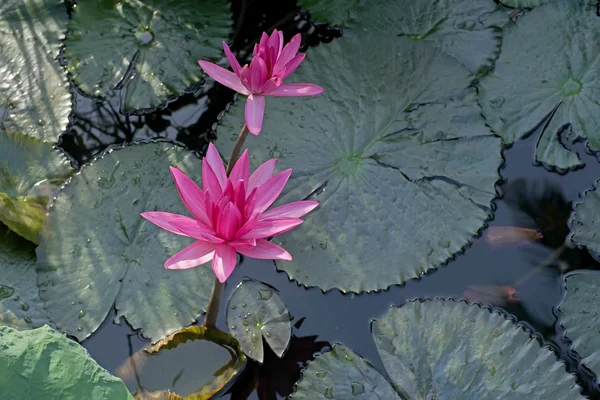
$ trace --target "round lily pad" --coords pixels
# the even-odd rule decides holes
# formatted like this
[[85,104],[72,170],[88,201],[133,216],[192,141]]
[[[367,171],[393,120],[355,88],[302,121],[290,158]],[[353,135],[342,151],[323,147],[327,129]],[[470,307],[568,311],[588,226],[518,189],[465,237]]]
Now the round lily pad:
[[590,151],[600,151],[600,119],[597,111],[600,98],[600,66],[596,61],[600,56],[600,43],[597,39],[600,34],[597,15],[587,9],[582,1],[555,1],[533,10],[505,28],[501,53],[491,74],[480,81],[480,103],[485,117],[492,130],[510,144],[532,132],[538,125],[543,124],[536,148],[535,158],[538,162],[564,170],[583,165],[576,152],[564,146],[584,137]]
[[[382,319],[372,322],[373,337],[382,361],[397,393],[375,396],[374,389],[388,389],[389,383],[379,383],[382,379],[374,368],[346,350],[340,355],[325,354],[309,364],[292,398],[297,399],[345,399],[354,398],[349,394],[359,392],[363,399],[385,398],[420,399],[480,399],[484,400],[501,399],[521,400],[540,399],[585,399],[581,395],[574,376],[566,372],[564,363],[557,361],[556,355],[548,348],[540,346],[539,342],[521,327],[517,326],[505,315],[462,302],[436,300],[421,302],[410,302],[399,308],[392,308]],[[354,365],[361,363],[366,371],[359,374],[354,372]]]
[[[489,218],[492,199],[496,196],[495,185],[499,178],[498,169],[502,162],[500,141],[486,128],[470,86],[471,74],[455,60],[425,43],[405,38],[382,38],[377,35],[340,39],[311,50],[310,56],[294,74],[296,81],[314,82],[326,88],[322,95],[309,98],[268,99],[262,133],[247,142],[254,166],[274,157],[279,158],[278,169],[292,168],[293,172],[279,200],[279,205],[309,197],[320,202],[320,206],[306,217],[303,225],[275,238],[293,255],[293,261],[277,261],[278,268],[287,272],[290,277],[307,286],[356,292],[379,290],[417,276],[447,260],[464,247]],[[229,154],[239,129],[244,123],[243,105],[236,103],[218,127],[217,148],[225,155]]]
[[46,399],[79,400],[83,399],[98,400],[134,400],[121,380],[111,375],[94,361],[83,347],[46,326],[31,331],[17,331],[8,327],[0,327],[0,363],[2,370],[0,377],[0,386],[4,397],[14,399]]
[[21,238],[0,224],[0,325],[6,325],[18,329],[30,329],[42,326],[50,322],[43,307],[36,282],[35,259],[35,245]]
[[42,226],[47,202],[53,195],[58,187],[73,171],[70,163],[63,154],[54,149],[52,145],[30,136],[18,133],[9,133],[0,130],[0,221],[23,237],[35,243],[39,243],[39,236]]
[[530,8],[539,6],[553,0],[502,0],[501,3],[509,7],[518,8]]
[[261,282],[249,278],[240,283],[231,296],[227,308],[227,325],[231,333],[239,342],[242,349],[247,356],[261,363],[264,359],[263,338],[279,358],[283,356],[291,339],[291,325],[289,312],[286,306],[275,289]]
[[133,0],[102,0],[79,2],[69,22],[69,34],[65,43],[65,57],[74,81],[85,92],[92,95],[102,96],[113,87],[123,87],[121,105],[126,110],[135,110],[153,108],[164,102],[170,97],[180,94],[202,78],[202,73],[197,63],[199,59],[218,59],[222,54],[221,42],[228,39],[232,24],[230,5],[226,0],[153,0],[149,1]]
[[590,252],[596,256],[600,256],[600,243],[598,239],[600,236],[600,194],[598,187],[600,184],[600,179],[595,184],[594,188],[585,192],[583,197],[583,201],[576,204],[570,221],[571,231],[569,238],[574,244],[587,248]]
[[59,64],[57,60],[66,28],[68,16],[64,2],[57,0],[3,0],[0,6],[0,129],[13,133],[24,133],[42,140],[54,142],[66,128],[72,104],[65,70]]
[[[347,28],[357,34],[372,33],[394,36],[402,36],[431,43],[443,52],[455,58],[474,73],[491,64],[500,51],[501,37],[501,27],[509,22],[508,14],[492,0],[473,1],[469,0],[416,1],[410,0],[379,0],[374,2],[366,0],[299,0],[303,7],[308,10],[314,19]],[[381,46],[386,46],[393,38],[382,41]]]
[[88,164],[65,185],[49,209],[37,251],[38,286],[50,318],[58,327],[82,341],[98,328],[113,306],[117,309],[116,321],[123,315],[134,329],[141,329],[146,337],[157,340],[194,321],[206,308],[214,275],[209,268],[201,267],[183,271],[166,270],[163,266],[165,260],[194,241],[189,238],[173,234],[148,222],[140,216],[140,212],[164,210],[180,214],[186,214],[168,167],[177,166],[190,176],[199,176],[201,162],[191,153],[179,147],[164,142],[132,145],[106,153]]

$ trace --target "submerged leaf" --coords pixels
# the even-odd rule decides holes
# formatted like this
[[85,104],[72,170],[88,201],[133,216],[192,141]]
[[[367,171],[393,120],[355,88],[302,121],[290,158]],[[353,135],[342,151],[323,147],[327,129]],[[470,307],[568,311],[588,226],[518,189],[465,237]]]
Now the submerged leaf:
[[106,400],[132,400],[133,398],[121,380],[111,375],[94,361],[85,349],[47,326],[28,331],[20,331],[0,326],[0,365],[2,369],[0,376],[0,390],[4,398],[17,399]]
[[[276,205],[308,197],[320,202],[320,206],[308,215],[303,225],[276,238],[275,243],[282,244],[293,255],[293,261],[277,261],[277,266],[303,285],[354,292],[378,290],[414,278],[445,261],[463,248],[482,226],[491,213],[490,203],[496,195],[495,184],[499,178],[498,169],[502,161],[500,140],[487,130],[470,86],[471,74],[454,60],[425,43],[404,38],[386,39],[368,36],[339,39],[311,51],[311,56],[293,75],[298,81],[317,82],[326,88],[323,94],[313,98],[289,98],[268,102],[262,133],[248,143],[254,166],[274,157],[279,158],[278,169],[293,168],[292,175]],[[217,146],[223,154],[229,154],[233,144],[231,133],[244,124],[243,106],[237,103],[219,126]]]
[[[102,97],[114,86],[123,87],[122,109],[136,110],[156,107],[171,97],[182,93],[191,85],[202,79],[202,72],[196,61],[200,59],[217,59],[222,53],[221,41],[227,40],[232,24],[231,14],[227,0],[151,0],[95,1],[79,1],[69,22],[69,34],[65,44],[65,57],[75,82],[84,92]],[[127,73],[131,68],[131,76]]]
[[134,329],[142,329],[144,335],[155,340],[165,336],[194,321],[205,309],[211,289],[213,275],[208,266],[182,271],[165,270],[163,264],[170,256],[192,243],[191,239],[162,230],[141,217],[140,212],[151,210],[169,210],[175,213],[186,214],[168,167],[177,166],[191,176],[200,176],[201,162],[192,153],[178,147],[164,143],[148,143],[128,146],[108,153],[83,167],[60,192],[49,211],[37,250],[38,260],[37,266],[40,294],[52,321],[61,329],[82,341],[98,328],[113,306],[118,310],[116,320],[123,316]]
[[245,279],[238,286],[233,293],[227,306],[227,325],[231,333],[240,343],[241,348],[247,356],[261,363],[264,359],[263,338],[275,353],[281,358],[285,352],[291,339],[291,325],[289,312],[286,306],[275,289],[263,283],[250,279]]

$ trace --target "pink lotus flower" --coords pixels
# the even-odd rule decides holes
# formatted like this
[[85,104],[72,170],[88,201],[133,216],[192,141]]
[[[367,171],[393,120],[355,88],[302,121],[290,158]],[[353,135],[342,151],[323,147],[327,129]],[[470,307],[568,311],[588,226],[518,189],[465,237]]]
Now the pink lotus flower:
[[145,212],[140,215],[160,227],[173,233],[198,239],[196,242],[181,250],[166,261],[164,266],[168,269],[190,269],[212,260],[212,269],[221,283],[225,282],[233,271],[237,263],[236,252],[246,256],[259,259],[292,260],[292,256],[285,250],[279,246],[269,242],[266,238],[281,234],[303,223],[299,218],[317,207],[318,203],[314,201],[298,201],[266,211],[280,194],[291,174],[291,168],[272,176],[277,159],[272,159],[259,166],[251,176],[248,151],[244,152],[227,178],[225,168],[216,147],[211,143],[202,164],[202,175],[203,189],[199,188],[192,180],[177,168],[171,167],[171,171],[180,196],[194,218],[165,212]]
[[253,60],[242,68],[225,42],[223,42],[223,47],[229,63],[233,70],[233,73],[208,61],[198,60],[199,64],[204,71],[215,80],[241,94],[248,96],[245,108],[245,122],[251,134],[258,135],[262,127],[265,105],[265,96],[310,96],[319,94],[323,92],[323,88],[313,84],[306,83],[284,84],[283,80],[291,74],[304,60],[305,54],[297,54],[301,41],[301,35],[297,33],[287,45],[283,48],[283,33],[276,30],[269,36],[263,32],[260,42],[254,46]]

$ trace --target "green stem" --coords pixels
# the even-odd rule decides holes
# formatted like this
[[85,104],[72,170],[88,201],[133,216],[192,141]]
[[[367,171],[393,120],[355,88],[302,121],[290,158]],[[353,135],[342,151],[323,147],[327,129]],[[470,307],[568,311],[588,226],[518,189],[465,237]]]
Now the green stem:
[[[215,328],[224,289],[224,284],[222,283],[215,277],[204,321],[204,326],[208,328]],[[239,135],[230,156],[228,166],[226,172],[228,176],[239,158],[244,143],[249,131],[248,130],[245,123]]]

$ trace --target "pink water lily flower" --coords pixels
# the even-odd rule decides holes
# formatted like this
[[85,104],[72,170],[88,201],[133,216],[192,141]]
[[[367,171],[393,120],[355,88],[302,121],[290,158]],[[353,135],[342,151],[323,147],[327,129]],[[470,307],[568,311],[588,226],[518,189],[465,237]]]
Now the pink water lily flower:
[[241,66],[225,42],[222,43],[228,61],[233,70],[233,73],[208,61],[198,60],[199,64],[204,71],[215,80],[241,94],[248,96],[245,108],[245,122],[251,134],[258,135],[262,127],[265,105],[265,96],[310,96],[319,94],[323,92],[323,88],[313,84],[307,83],[283,84],[283,80],[291,74],[304,60],[305,54],[297,54],[301,43],[301,35],[297,33],[287,45],[283,48],[283,35],[281,31],[274,30],[270,36],[263,32],[260,42],[255,45],[252,59],[250,65]]
[[176,234],[195,238],[197,241],[175,254],[164,263],[165,268],[178,270],[193,268],[212,260],[212,269],[221,283],[225,282],[233,271],[237,262],[236,253],[258,259],[291,260],[292,256],[284,249],[265,239],[281,234],[299,225],[304,222],[299,218],[317,207],[318,203],[314,201],[300,201],[291,203],[266,211],[280,194],[291,174],[291,168],[272,176],[277,160],[272,159],[259,166],[251,176],[248,151],[244,152],[232,170],[230,176],[226,177],[226,171],[217,149],[211,143],[202,164],[202,176],[203,188],[198,187],[190,178],[177,168],[171,167],[171,171],[180,196],[193,217],[163,212],[145,212],[141,214],[144,218],[162,228]]

